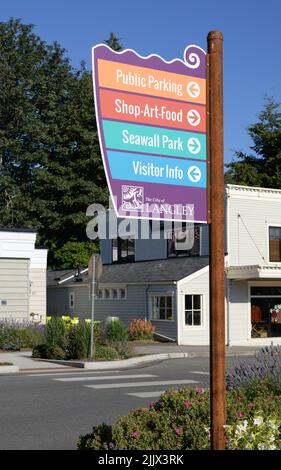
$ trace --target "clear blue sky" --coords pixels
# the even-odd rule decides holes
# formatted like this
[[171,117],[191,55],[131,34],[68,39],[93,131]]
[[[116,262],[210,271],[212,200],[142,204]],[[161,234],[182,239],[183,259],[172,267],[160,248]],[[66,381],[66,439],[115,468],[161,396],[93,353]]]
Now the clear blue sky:
[[80,60],[85,60],[89,69],[91,65],[91,47],[107,39],[111,30],[120,38],[124,47],[133,49],[142,55],[157,53],[167,60],[182,56],[185,46],[191,43],[196,44],[206,49],[206,36],[211,29],[220,29],[224,36],[224,112],[225,134],[225,162],[233,159],[233,150],[248,151],[251,143],[245,128],[257,120],[257,115],[263,107],[265,95],[274,95],[277,101],[281,103],[281,29],[280,25],[281,13],[281,0],[142,0],[138,1],[126,0],[50,0],[46,1],[34,0],[9,0],[1,4],[0,20],[5,21],[10,17],[22,18],[24,23],[34,23],[36,33],[49,43],[56,40],[66,49],[73,66],[79,66]]

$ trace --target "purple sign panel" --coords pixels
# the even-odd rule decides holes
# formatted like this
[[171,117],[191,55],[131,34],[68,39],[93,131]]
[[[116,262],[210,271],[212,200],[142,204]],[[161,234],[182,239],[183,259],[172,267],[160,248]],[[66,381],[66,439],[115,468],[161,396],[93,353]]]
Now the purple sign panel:
[[207,222],[206,188],[207,184],[206,145],[206,54],[200,47],[192,45],[187,47],[184,52],[184,60],[176,59],[168,63],[156,54],[145,58],[130,50],[115,52],[105,45],[98,45],[93,48],[93,79],[97,122],[102,156],[108,184],[117,216],[122,217],[180,221]]

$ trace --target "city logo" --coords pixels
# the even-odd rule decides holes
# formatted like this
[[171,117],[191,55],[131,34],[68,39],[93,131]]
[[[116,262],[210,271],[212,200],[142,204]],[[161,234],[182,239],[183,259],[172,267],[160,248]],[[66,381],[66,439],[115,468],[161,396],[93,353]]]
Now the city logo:
[[143,187],[127,185],[122,185],[122,210],[128,211],[137,210],[141,210],[143,209],[144,199],[144,189]]

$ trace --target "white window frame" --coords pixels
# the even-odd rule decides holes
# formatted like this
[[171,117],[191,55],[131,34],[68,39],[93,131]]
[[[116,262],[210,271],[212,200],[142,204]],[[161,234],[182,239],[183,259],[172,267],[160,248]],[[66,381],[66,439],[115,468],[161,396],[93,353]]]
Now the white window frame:
[[69,292],[69,307],[70,309],[74,309],[75,307],[75,293],[76,292],[73,291]]
[[[149,295],[150,302],[149,303],[149,316],[151,321],[156,322],[164,322],[171,323],[175,322],[174,307],[174,295],[172,292],[168,293],[162,293],[156,292],[152,293],[152,291]],[[165,319],[159,319],[161,318],[155,319],[153,316],[153,298],[155,297],[171,297],[172,318],[171,320]]]
[[[205,327],[205,296],[206,295],[201,292],[186,292],[182,294],[183,296],[183,300],[182,304],[183,308],[183,327],[185,330],[188,329],[194,330],[195,329],[204,329]],[[190,310],[185,308],[185,296],[188,296],[186,295],[193,296],[197,295],[201,297],[201,324],[199,325],[189,325],[185,323],[185,316],[186,310]],[[190,309],[193,311],[194,309]],[[195,309],[197,311],[199,309]]]

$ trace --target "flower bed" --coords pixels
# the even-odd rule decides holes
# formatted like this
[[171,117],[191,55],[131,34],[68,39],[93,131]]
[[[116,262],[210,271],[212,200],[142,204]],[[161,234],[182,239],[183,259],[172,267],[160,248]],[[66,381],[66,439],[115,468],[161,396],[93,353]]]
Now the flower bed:
[[[210,448],[210,439],[209,390],[182,388],[183,389],[166,391],[158,400],[147,408],[133,410],[126,416],[121,417],[112,425],[102,424],[94,427],[92,433],[80,437],[78,441],[78,448],[97,450],[105,449],[152,450],[198,450]],[[228,449],[281,449],[280,427],[281,423],[281,395],[273,395],[269,384],[262,382],[256,385],[255,390],[245,389],[228,390],[227,395],[227,421],[226,432]]]

